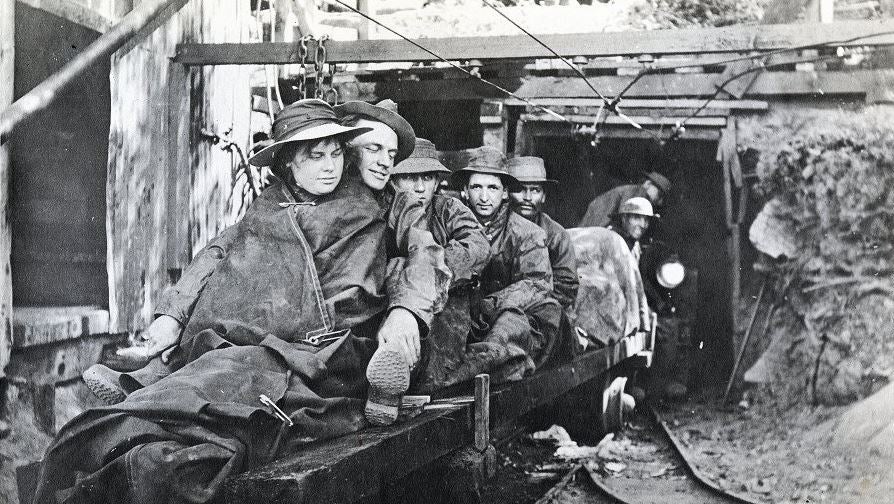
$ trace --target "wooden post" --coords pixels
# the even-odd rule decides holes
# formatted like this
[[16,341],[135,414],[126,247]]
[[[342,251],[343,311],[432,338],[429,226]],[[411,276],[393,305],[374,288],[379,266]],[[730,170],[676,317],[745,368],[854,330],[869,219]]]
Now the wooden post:
[[[360,22],[358,29],[358,40],[367,40],[370,38],[371,28],[371,24],[369,20],[364,17]],[[357,7],[362,13],[370,15],[371,14],[370,9],[370,0],[357,0]]]
[[[0,327],[0,377],[5,376],[5,369],[8,362],[12,344],[12,286],[10,261],[11,255],[11,242],[12,238],[9,211],[9,186],[11,163],[8,145],[0,145]],[[0,109],[5,108],[13,102],[14,95],[15,29],[15,0],[0,0]]]
[[474,423],[475,427],[474,434],[474,446],[477,451],[482,452],[486,451],[490,443],[490,429],[489,418],[490,414],[489,407],[490,379],[488,374],[480,374],[475,377],[474,382],[475,386],[474,393]]

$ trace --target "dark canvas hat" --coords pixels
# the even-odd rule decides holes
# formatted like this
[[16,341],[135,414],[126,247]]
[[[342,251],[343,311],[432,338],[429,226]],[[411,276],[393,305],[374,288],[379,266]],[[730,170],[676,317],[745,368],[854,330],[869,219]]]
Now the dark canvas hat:
[[416,138],[415,143],[415,147],[411,155],[406,159],[395,166],[391,171],[391,175],[426,173],[433,172],[452,173],[439,161],[437,151],[435,146],[431,141],[421,138]]
[[397,104],[389,98],[374,105],[363,101],[349,101],[334,108],[337,115],[342,118],[354,114],[364,116],[374,121],[380,122],[390,127],[398,135],[398,151],[396,156],[395,163],[399,163],[410,156],[414,148],[415,140],[415,133],[409,122],[398,114]]
[[518,183],[517,179],[509,173],[507,159],[500,150],[487,146],[483,146],[471,150],[469,160],[466,167],[460,169],[454,172],[453,176],[458,178],[467,177],[471,174],[478,173],[497,175],[504,179],[507,185]]
[[371,130],[370,128],[354,127],[346,127],[341,125],[332,107],[324,101],[316,99],[305,99],[292,103],[281,110],[277,115],[274,121],[272,131],[273,142],[251,156],[248,161],[253,166],[266,166],[270,164],[281,147],[285,144],[294,142],[319,139],[336,136],[344,140]]
[[557,181],[552,179],[548,179],[547,176],[544,162],[542,158],[531,156],[512,157],[508,161],[508,171],[513,176],[521,183],[557,183]]
[[666,194],[670,192],[672,188],[672,185],[668,178],[658,173],[653,171],[646,174],[647,179],[651,181],[660,189]]

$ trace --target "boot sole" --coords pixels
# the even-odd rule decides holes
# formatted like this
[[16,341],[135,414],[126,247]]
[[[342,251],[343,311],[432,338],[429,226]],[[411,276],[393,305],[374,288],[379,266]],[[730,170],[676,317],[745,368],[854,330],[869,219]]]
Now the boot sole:
[[390,425],[397,419],[402,396],[406,393],[409,387],[410,379],[409,367],[402,353],[393,350],[380,348],[373,355],[368,365],[366,374],[369,385],[368,397],[364,412],[369,424],[380,426]]
[[116,404],[125,400],[127,395],[107,374],[100,370],[96,369],[96,366],[92,366],[82,374],[82,378],[87,386],[95,396],[102,400],[105,404],[110,405]]

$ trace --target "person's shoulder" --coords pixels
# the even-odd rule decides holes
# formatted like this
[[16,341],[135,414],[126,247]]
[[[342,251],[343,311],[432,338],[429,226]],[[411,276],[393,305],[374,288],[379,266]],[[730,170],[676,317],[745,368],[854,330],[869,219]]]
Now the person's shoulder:
[[547,234],[545,230],[535,223],[513,212],[510,212],[508,220],[508,227],[512,230],[513,234],[523,239],[529,238],[538,239],[545,242]]
[[449,213],[450,215],[459,214],[467,215],[474,218],[474,215],[465,203],[453,196],[440,194],[433,195],[431,205],[433,209],[438,212]]

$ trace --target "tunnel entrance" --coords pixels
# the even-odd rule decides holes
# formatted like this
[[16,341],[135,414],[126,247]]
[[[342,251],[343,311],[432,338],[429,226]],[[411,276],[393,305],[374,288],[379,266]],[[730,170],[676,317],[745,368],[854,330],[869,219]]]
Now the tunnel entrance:
[[699,388],[724,383],[733,361],[733,335],[731,270],[733,263],[729,250],[729,235],[725,215],[724,177],[721,164],[716,160],[717,140],[676,140],[661,147],[652,139],[602,138],[594,147],[588,139],[565,136],[538,136],[532,139],[526,153],[544,158],[550,177],[559,181],[558,187],[549,195],[545,210],[566,227],[576,227],[589,203],[597,195],[617,185],[639,183],[647,172],[656,171],[668,177],[673,184],[673,191],[660,210],[661,217],[650,231],[653,239],[662,242],[678,253],[686,268],[697,270],[698,285],[692,330],[692,374],[690,382]]

